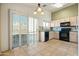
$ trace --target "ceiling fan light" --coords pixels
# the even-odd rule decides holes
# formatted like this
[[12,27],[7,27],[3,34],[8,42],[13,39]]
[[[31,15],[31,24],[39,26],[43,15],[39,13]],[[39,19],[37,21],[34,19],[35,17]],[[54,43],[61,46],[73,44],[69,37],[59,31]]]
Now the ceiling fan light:
[[45,12],[41,12],[42,16],[44,13]]
[[35,14],[37,14],[36,10],[34,13]]
[[37,10],[39,12],[41,12],[42,10],[39,6]]

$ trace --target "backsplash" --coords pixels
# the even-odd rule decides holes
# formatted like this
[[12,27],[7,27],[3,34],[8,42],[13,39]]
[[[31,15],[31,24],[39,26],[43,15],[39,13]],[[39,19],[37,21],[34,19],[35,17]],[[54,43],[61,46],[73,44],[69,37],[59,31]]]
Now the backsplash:
[[[50,27],[51,32],[52,31],[56,31],[57,32],[61,31],[61,28],[63,27]],[[71,31],[77,31],[78,30],[77,27],[70,27],[71,29]],[[65,26],[64,28],[66,28]]]
[[51,27],[51,31],[57,31],[55,32],[61,31],[61,27]]
[[77,27],[73,27],[72,26],[71,31],[78,31],[78,28]]

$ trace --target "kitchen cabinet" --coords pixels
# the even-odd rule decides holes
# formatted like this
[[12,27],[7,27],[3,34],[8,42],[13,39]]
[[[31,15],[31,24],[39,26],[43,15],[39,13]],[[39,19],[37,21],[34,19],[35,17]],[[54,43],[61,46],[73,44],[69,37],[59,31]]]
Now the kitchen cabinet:
[[65,22],[65,20],[64,19],[60,19],[60,23]]
[[60,25],[60,20],[56,20],[55,25],[57,27],[61,26]]
[[56,20],[52,23],[54,23],[54,27],[58,26],[57,25],[57,21]]
[[77,26],[77,22],[78,18],[77,17],[79,16],[72,16],[74,17],[69,17],[62,19],[57,20],[53,20],[51,23],[51,27],[59,27],[60,25],[60,23],[65,22],[70,22],[71,24],[71,26]]
[[54,32],[53,38],[55,39],[59,39],[59,32]]
[[73,31],[75,32],[70,32],[70,40],[71,42],[75,42],[78,43],[78,35],[77,31]]
[[55,32],[51,31],[49,33],[49,40],[54,38],[54,33]]
[[51,22],[51,27],[59,27],[60,25],[60,20],[55,20]]
[[49,40],[52,39],[59,39],[59,32],[50,31],[49,34]]
[[69,18],[63,18],[65,19],[53,20],[51,23],[51,27],[60,27],[60,23],[65,22],[69,22]]
[[66,22],[69,22],[69,17],[63,19],[65,23]]
[[54,27],[54,21],[51,21],[51,26],[49,27]]
[[75,17],[70,17],[69,20],[71,24],[71,26],[77,26],[77,16],[73,16]]

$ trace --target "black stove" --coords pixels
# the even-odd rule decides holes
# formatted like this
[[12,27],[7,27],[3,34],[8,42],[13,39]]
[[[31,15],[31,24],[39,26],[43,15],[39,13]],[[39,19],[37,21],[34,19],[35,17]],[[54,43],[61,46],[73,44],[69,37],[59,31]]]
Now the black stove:
[[69,42],[70,41],[69,38],[69,34],[71,33],[69,33],[71,29],[72,28],[67,28],[70,26],[70,22],[62,22],[64,23],[60,23],[61,31],[59,33],[59,39],[65,41]]

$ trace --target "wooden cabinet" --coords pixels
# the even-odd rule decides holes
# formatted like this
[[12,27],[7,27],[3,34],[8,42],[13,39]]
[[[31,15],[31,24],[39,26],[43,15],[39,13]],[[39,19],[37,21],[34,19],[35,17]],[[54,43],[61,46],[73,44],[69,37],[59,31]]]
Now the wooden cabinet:
[[57,21],[55,19],[54,23],[54,27],[58,26],[57,25]]
[[51,27],[54,27],[54,21],[51,21]]
[[54,32],[53,38],[58,39],[59,39],[59,32]]
[[70,32],[70,41],[73,42],[78,42],[78,33],[76,32]]
[[69,17],[62,19],[57,20],[53,20],[51,23],[51,27],[55,27],[60,26],[60,23],[65,22],[70,22],[71,24],[71,26],[77,26],[77,24],[78,16],[72,16],[74,17]]
[[60,25],[60,20],[55,20],[51,22],[51,27],[59,27]]
[[69,22],[69,18],[63,18],[65,19],[53,20],[51,23],[51,27],[60,27],[60,23],[65,22]]
[[77,16],[73,16],[75,17],[70,17],[69,20],[71,24],[71,26],[77,26]]
[[56,20],[56,24],[55,22],[56,25],[54,26],[59,27],[60,25],[60,20]]
[[54,38],[54,33],[55,32],[51,31],[49,33],[49,40]]

